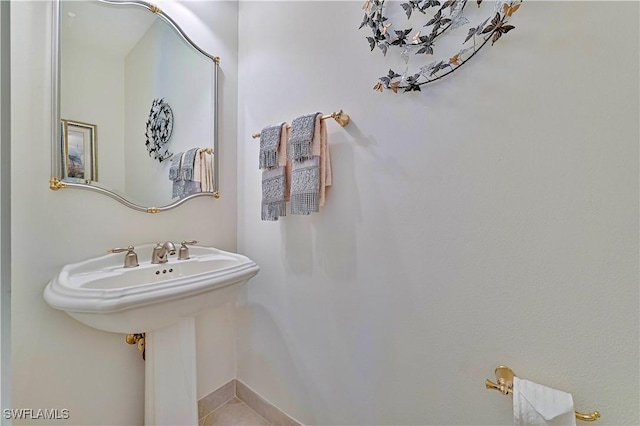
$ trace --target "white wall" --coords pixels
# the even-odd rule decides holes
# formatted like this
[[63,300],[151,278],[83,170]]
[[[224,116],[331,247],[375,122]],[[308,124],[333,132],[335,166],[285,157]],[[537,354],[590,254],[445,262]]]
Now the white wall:
[[126,127],[125,134],[130,143],[126,144],[125,156],[126,170],[126,193],[139,202],[149,206],[163,206],[172,202],[172,182],[168,179],[169,161],[159,162],[149,156],[145,143],[145,127],[152,101],[158,98],[164,99],[172,109],[174,120],[172,135],[165,147],[176,155],[195,147],[213,147],[212,111],[214,63],[183,41],[167,23],[157,19],[128,55],[125,60],[127,96],[124,106]]
[[145,143],[145,136],[146,124],[153,99],[159,97],[155,89],[156,75],[160,70],[155,71],[157,47],[154,42],[165,24],[156,20],[136,45],[127,55],[125,61],[126,100],[123,106],[125,113],[125,134],[129,142],[126,148],[124,157],[126,182],[126,191],[136,203],[149,206],[162,206],[170,204],[172,186],[168,178],[168,162],[160,163],[149,156]]
[[[372,86],[388,69],[392,60],[369,50],[365,30],[356,30],[363,16],[360,2],[240,2],[239,149],[239,249],[261,265],[261,273],[249,282],[239,313],[238,379],[305,424],[511,424],[511,399],[483,387],[499,363],[511,366],[519,376],[573,393],[577,410],[601,410],[601,424],[638,424],[639,377],[638,204],[638,58],[638,2],[525,2],[510,22],[518,27],[459,71],[417,94],[374,93]],[[260,222],[260,174],[257,168],[258,142],[250,137],[264,126],[318,110],[328,113],[342,107],[354,120],[347,128],[328,123],[334,178],[324,211],[309,217],[287,217],[276,223]]]
[[[203,197],[192,200],[177,209],[156,215],[151,215],[130,210],[109,198],[92,192],[68,189],[56,192],[49,190],[51,143],[51,63],[50,58],[51,2],[14,2],[11,8],[12,129],[12,230],[12,308],[13,408],[66,408],[70,410],[69,424],[141,424],[143,420],[143,377],[144,365],[135,348],[124,343],[124,336],[94,330],[47,306],[42,297],[43,288],[64,264],[99,255],[111,247],[168,240],[196,239],[205,244],[228,250],[236,250],[236,149],[235,144],[237,105],[237,4],[232,2],[207,3],[158,3],[193,35],[194,40],[208,50],[221,56],[221,95],[225,100],[221,113],[220,179],[222,197],[218,200]],[[232,307],[225,306],[201,316],[197,323],[198,397],[202,397],[235,377],[235,339]]]
[[[11,287],[10,283],[11,271],[11,247],[10,174],[11,167],[10,158],[10,90],[5,89],[10,87],[10,19],[10,2],[1,2],[0,7],[0,171],[0,311],[0,409],[11,405],[11,309]],[[4,418],[0,424],[9,424]]]
[[124,168],[124,124],[125,120],[124,107],[125,100],[124,85],[124,58],[106,49],[100,49],[94,45],[88,47],[71,37],[63,37],[61,41],[61,118],[97,125],[96,138],[98,178],[98,186],[123,193],[125,189]]

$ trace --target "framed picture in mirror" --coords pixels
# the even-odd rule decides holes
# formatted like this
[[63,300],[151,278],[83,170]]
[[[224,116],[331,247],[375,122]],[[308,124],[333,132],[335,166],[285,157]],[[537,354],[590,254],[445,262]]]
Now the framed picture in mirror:
[[97,125],[70,120],[61,119],[61,129],[63,153],[63,180],[78,182],[98,181],[96,156],[97,130]]

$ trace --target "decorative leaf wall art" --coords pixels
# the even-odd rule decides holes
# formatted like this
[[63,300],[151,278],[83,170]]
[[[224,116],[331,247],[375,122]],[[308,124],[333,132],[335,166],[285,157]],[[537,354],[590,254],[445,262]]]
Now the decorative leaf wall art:
[[470,19],[463,14],[468,3],[475,3],[480,10],[484,0],[442,0],[410,0],[399,3],[408,20],[422,14],[426,22],[417,29],[415,25],[410,28],[396,29],[388,17],[386,0],[367,0],[364,4],[365,15],[359,28],[368,27],[373,35],[366,37],[372,52],[377,47],[385,57],[391,49],[400,49],[400,55],[407,67],[402,74],[390,68],[388,74],[381,77],[372,89],[382,92],[387,89],[397,93],[400,89],[403,93],[415,91],[421,91],[421,87],[439,80],[455,71],[471,59],[490,41],[492,46],[503,36],[516,27],[507,23],[521,5],[522,0],[498,0],[490,3],[494,5],[491,14],[474,27],[470,27],[453,54],[440,59],[428,58],[429,63],[412,72],[408,71],[410,58],[418,56],[422,59],[435,55],[437,44],[442,41],[442,36],[456,29],[470,24]]
[[173,127],[173,114],[169,105],[163,99],[154,99],[152,105],[148,119],[146,123],[146,133],[145,131],[146,140],[145,144],[149,153],[149,156],[157,160],[161,163],[169,158],[173,155],[165,146],[171,136]]

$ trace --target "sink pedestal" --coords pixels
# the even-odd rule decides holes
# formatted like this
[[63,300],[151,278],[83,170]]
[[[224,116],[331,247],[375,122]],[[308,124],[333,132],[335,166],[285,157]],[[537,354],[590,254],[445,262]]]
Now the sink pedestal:
[[145,333],[145,425],[173,425],[198,426],[198,418],[196,380],[196,356],[195,319],[193,317],[180,320],[177,324],[150,332]]
[[[65,265],[44,289],[44,298],[51,307],[67,312],[72,317],[86,325],[103,331],[126,334],[146,333],[145,394],[145,425],[163,425],[198,426],[196,359],[195,317],[201,312],[234,300],[241,286],[258,273],[260,267],[245,256],[220,250],[212,247],[191,246],[189,259],[175,259],[166,264],[155,264],[149,261],[140,262],[138,267],[125,269],[121,255],[113,253]],[[151,259],[155,244],[136,245],[139,259]]]

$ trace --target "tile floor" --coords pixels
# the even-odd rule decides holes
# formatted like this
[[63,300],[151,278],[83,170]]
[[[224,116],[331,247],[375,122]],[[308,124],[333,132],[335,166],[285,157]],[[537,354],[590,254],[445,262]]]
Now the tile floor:
[[236,397],[230,400],[215,410],[210,413],[201,420],[200,426],[270,426],[270,423],[254,411],[242,401]]

